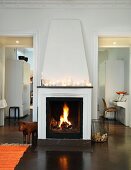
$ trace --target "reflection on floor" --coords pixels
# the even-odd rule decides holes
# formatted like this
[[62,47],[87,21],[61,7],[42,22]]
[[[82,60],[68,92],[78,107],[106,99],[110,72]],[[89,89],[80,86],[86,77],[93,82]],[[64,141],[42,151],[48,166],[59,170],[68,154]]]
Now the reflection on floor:
[[[27,153],[26,152],[20,162],[16,168],[16,170],[29,170],[27,169],[36,170],[130,170],[131,168],[131,128],[125,126],[115,121],[109,121],[109,137],[108,142],[102,143],[92,143],[91,146],[91,150],[87,151],[79,151],[78,147],[76,147],[74,151],[51,151],[45,150],[44,146],[38,145],[36,146],[38,147],[33,148],[33,147],[29,149]],[[9,125],[7,120],[6,119],[5,127],[0,127],[0,143],[22,143],[22,134],[18,131],[18,127],[16,122],[15,124],[12,119]],[[27,117],[24,119],[32,119],[28,117]]]

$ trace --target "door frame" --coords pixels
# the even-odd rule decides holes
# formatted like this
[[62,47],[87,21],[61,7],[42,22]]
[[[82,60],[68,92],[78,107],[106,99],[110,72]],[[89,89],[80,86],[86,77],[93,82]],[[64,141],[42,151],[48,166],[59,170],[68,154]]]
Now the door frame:
[[[38,56],[39,58],[38,53],[38,32],[27,32],[23,31],[25,32],[21,31],[20,32],[18,31],[13,32],[7,31],[3,32],[0,32],[0,36],[15,37],[25,37],[32,36],[33,38],[33,61],[34,65],[33,68],[34,66],[33,79],[33,121],[37,121],[37,96],[38,96],[37,93],[37,88],[38,80],[37,76],[38,78],[37,74],[38,70],[37,71],[38,60]],[[5,75],[4,77],[4,82],[5,80]]]
[[[94,33],[94,66],[93,70],[94,70],[93,82],[96,86],[94,88],[94,94],[96,95],[92,97],[96,100],[94,100],[94,111],[95,115],[94,115],[97,119],[98,117],[98,112],[97,114],[98,104],[98,55],[99,45],[98,41],[99,37],[131,37],[131,31],[127,30],[128,31],[115,31],[111,30],[113,31],[104,31],[96,33]],[[129,92],[130,96],[129,97],[129,101],[131,101],[131,76],[129,76]],[[130,49],[130,59],[129,64],[130,62],[129,67],[129,75],[131,75],[131,47],[129,47]],[[130,120],[129,123],[131,128],[131,115],[130,116]],[[131,106],[129,104],[129,110],[131,110]]]

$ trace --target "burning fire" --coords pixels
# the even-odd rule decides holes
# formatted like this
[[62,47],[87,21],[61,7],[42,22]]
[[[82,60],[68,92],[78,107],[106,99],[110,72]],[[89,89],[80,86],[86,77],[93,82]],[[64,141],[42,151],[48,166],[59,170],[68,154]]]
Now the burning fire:
[[59,127],[60,127],[65,124],[67,125],[65,126],[69,126],[72,124],[70,123],[72,122],[68,121],[69,109],[69,108],[65,102],[63,109],[63,115],[60,116],[60,122]]

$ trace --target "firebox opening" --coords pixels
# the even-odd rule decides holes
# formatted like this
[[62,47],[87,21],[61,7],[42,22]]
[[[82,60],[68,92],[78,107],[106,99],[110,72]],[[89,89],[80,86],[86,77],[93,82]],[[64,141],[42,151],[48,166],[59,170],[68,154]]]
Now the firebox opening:
[[83,98],[71,97],[47,97],[46,100],[46,138],[69,139],[80,139],[83,137],[83,133],[82,129],[83,125]]

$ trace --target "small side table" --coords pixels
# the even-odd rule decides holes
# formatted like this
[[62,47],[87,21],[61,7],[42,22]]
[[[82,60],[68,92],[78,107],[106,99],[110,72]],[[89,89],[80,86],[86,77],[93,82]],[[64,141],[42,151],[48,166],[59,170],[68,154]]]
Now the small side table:
[[[14,111],[14,115],[15,121],[17,117],[19,120],[20,116],[20,110],[18,106],[11,106],[13,107],[9,107],[9,120],[11,118],[11,114],[10,116],[12,108]],[[18,118],[17,115],[17,111],[18,113]]]

